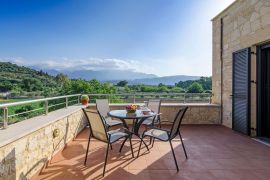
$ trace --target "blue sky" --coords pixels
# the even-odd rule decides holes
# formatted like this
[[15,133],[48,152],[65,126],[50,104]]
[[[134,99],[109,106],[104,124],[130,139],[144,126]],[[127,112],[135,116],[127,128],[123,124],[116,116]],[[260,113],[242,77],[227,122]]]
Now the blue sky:
[[0,0],[0,61],[10,61],[29,66],[34,65],[46,68],[54,68],[59,70],[68,69],[90,69],[99,70],[108,68],[113,69],[128,69],[135,71],[155,74],[160,76],[185,74],[186,75],[211,75],[212,47],[212,34],[211,19],[234,0],[16,0]]

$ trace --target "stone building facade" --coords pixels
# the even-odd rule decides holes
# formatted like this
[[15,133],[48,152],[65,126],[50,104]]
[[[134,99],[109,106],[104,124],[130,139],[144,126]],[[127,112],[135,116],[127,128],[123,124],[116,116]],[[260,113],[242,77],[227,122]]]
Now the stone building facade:
[[251,63],[250,78],[253,83],[250,84],[250,102],[250,118],[251,124],[250,130],[251,135],[256,135],[256,79],[257,81],[256,70],[257,58],[256,53],[257,47],[270,41],[270,0],[236,0],[236,1],[212,19],[213,37],[212,47],[213,65],[213,69],[212,73],[213,79],[213,103],[217,103],[222,105],[221,119],[223,126],[232,127],[232,100],[233,62],[233,53],[244,48],[251,48]]

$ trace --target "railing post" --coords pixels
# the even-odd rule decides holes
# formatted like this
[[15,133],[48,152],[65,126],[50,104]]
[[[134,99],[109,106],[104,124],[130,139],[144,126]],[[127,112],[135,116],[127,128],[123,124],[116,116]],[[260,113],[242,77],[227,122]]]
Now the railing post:
[[186,93],[184,93],[184,103],[186,103]]
[[78,104],[80,104],[80,95],[78,95]]
[[212,104],[212,94],[210,94],[209,97],[209,104]]
[[66,102],[65,103],[67,109],[68,107],[68,97],[65,98]]
[[49,110],[48,107],[49,109],[48,104],[48,100],[45,100],[45,115],[47,115],[49,111]]
[[135,104],[136,103],[136,99],[134,98],[136,98],[134,93],[133,98],[133,103]]
[[4,116],[3,123],[3,127],[5,130],[8,126],[8,108],[6,107],[2,110],[4,110],[4,114],[3,118]]
[[113,103],[111,101],[110,94],[107,94],[108,102],[111,103]]

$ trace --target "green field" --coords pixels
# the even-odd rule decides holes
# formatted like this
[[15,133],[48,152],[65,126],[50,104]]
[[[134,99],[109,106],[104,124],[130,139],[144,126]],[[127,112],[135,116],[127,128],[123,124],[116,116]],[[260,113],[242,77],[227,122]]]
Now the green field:
[[31,100],[29,99],[1,99],[0,97],[0,104],[4,104],[9,103],[22,101]]

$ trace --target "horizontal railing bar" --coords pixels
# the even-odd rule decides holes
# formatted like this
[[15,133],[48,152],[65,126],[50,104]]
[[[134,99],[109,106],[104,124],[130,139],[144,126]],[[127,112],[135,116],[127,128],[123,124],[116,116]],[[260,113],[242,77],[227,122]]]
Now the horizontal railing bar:
[[[167,98],[163,96],[177,96],[175,97],[171,97],[175,99],[173,100],[184,98],[184,97],[188,99],[187,97],[192,97],[196,96],[202,98],[211,98],[211,93],[119,93],[115,94],[88,94],[92,100],[91,96],[108,96],[106,97],[115,96],[120,96],[122,100],[123,99],[127,99],[122,96],[133,96],[133,98],[140,99],[136,96],[148,96],[153,97],[157,96],[159,98]],[[75,95],[70,95],[62,96],[47,98],[31,100],[26,101],[16,102],[4,104],[0,104],[0,108],[4,108],[8,107],[21,105],[33,103],[38,102],[42,102],[59,99],[63,99],[64,98],[80,96],[82,94],[73,94]],[[73,100],[71,101],[67,101],[70,102],[76,101],[78,100]],[[49,106],[52,107],[54,107],[53,106]],[[55,106],[57,105],[53,105]]]
[[67,104],[64,102],[62,103],[60,103],[48,106],[48,108],[54,107],[57,106]]
[[157,94],[149,93],[132,93],[128,94],[122,93],[124,94],[89,94],[87,95],[94,96],[106,96],[110,95],[119,96],[128,96],[139,95],[137,96],[144,95],[158,96],[161,95],[209,95],[210,97],[211,93],[155,93]]
[[74,101],[78,102],[77,98],[76,100],[72,100],[67,102],[69,103],[70,102],[74,102]]
[[20,115],[32,112],[40,110],[44,110],[44,108],[39,108],[32,110],[19,113],[13,114],[14,115],[9,115],[8,118]]
[[20,105],[28,104],[38,102],[50,101],[51,100],[60,99],[70,97],[80,96],[82,94],[77,94],[73,95],[60,96],[48,98],[39,99],[31,100],[16,102],[4,104],[0,104],[0,108],[15,106]]

